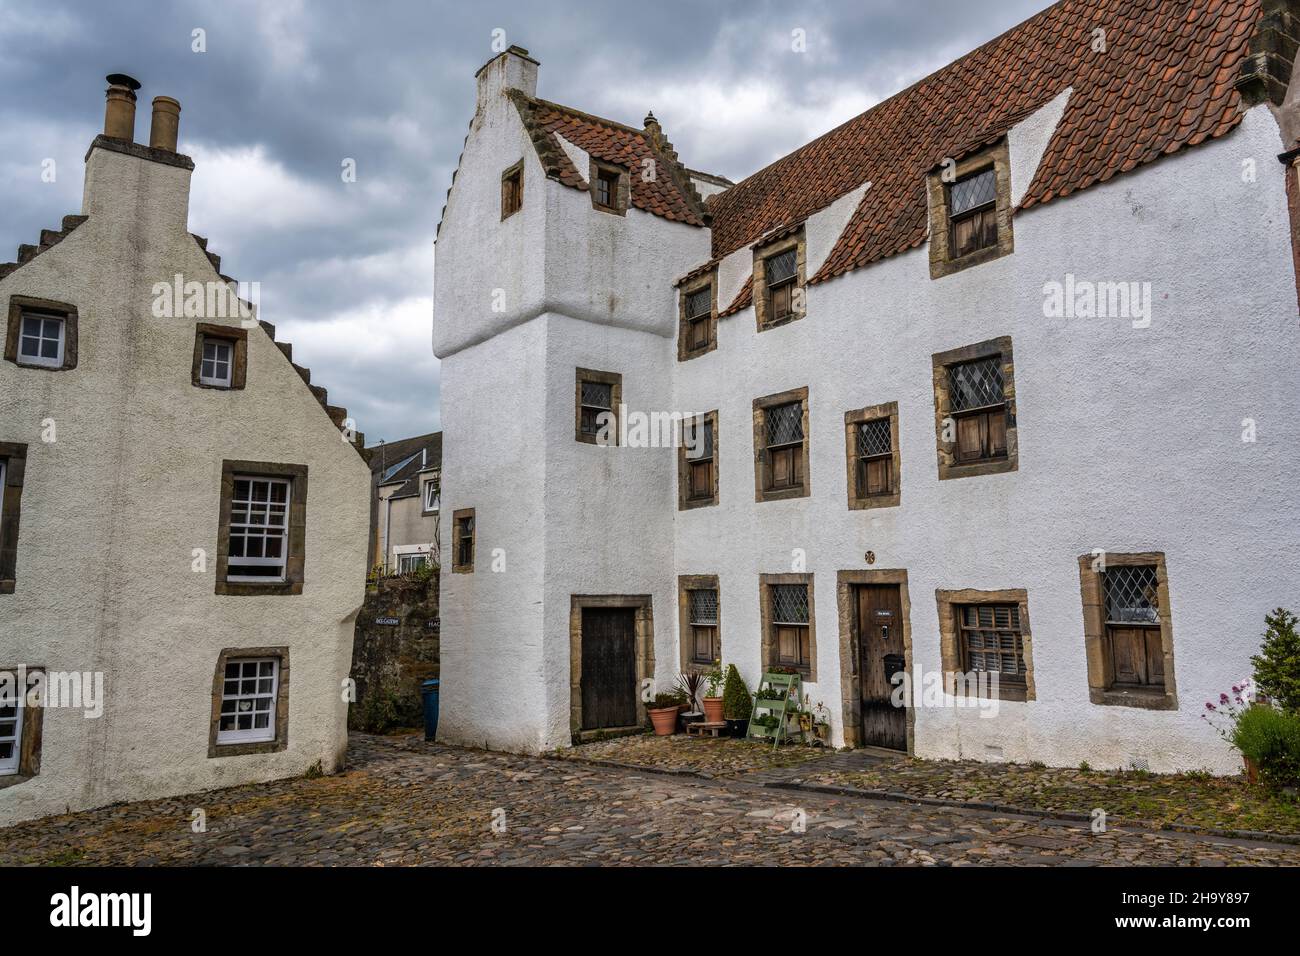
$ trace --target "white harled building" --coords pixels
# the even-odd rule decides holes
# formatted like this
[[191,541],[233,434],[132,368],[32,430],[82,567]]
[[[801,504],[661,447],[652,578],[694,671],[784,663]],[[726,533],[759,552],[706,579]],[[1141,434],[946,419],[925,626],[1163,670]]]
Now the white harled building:
[[[1293,238],[1298,224],[1290,59],[1300,22],[1295,2],[1065,0],[738,183],[690,169],[652,116],[632,127],[538,98],[538,62],[516,46],[481,68],[474,114],[438,231],[434,320],[444,414],[441,740],[532,753],[645,722],[642,689],[669,690],[682,669],[734,662],[752,687],[767,667],[795,667],[830,717],[834,744],[889,746],[921,756],[1231,772],[1235,757],[1201,717],[1205,703],[1247,675],[1269,609],[1300,604],[1300,506],[1293,491],[1300,426],[1300,333]],[[652,412],[698,416],[698,455],[643,439],[635,423]],[[603,411],[620,419],[614,448],[595,433]],[[891,678],[918,691],[894,706]]]

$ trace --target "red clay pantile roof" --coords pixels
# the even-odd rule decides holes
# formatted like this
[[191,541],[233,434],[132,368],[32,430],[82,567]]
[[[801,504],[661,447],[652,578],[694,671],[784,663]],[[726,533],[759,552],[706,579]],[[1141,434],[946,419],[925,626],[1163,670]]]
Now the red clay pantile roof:
[[[708,224],[708,212],[672,147],[655,125],[640,130],[540,99],[531,99],[516,92],[512,97],[531,136],[548,176],[576,189],[586,190],[587,170],[578,171],[553,134],[557,134],[596,158],[628,169],[630,173],[630,199],[632,206],[669,220],[700,226]],[[646,158],[654,159],[656,176],[642,177],[643,162]]]
[[[713,257],[718,260],[782,226],[808,216],[868,180],[873,183],[813,282],[822,281],[922,244],[927,238],[926,174],[942,161],[1001,137],[1008,129],[1070,87],[1074,92],[1020,206],[1026,208],[1065,196],[1178,150],[1227,133],[1240,122],[1240,97],[1233,85],[1261,11],[1260,0],[1064,0],[944,68],[721,193],[711,197]],[[1094,30],[1105,29],[1106,52],[1093,51]],[[748,285],[726,311],[736,311],[748,302]]]

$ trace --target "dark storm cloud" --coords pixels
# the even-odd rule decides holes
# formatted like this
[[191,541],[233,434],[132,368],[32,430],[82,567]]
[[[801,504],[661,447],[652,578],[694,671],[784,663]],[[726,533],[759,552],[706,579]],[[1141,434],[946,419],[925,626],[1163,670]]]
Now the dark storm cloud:
[[[80,205],[82,156],[102,121],[104,74],[125,71],[143,81],[136,138],[147,138],[148,100],[161,93],[182,101],[181,142],[197,159],[190,228],[209,237],[228,274],[262,284],[262,308],[337,403],[346,405],[371,439],[400,437],[439,428],[436,362],[428,351],[434,231],[473,107],[475,70],[488,58],[495,29],[542,60],[539,95],[636,125],[653,108],[686,164],[739,179],[1046,6],[1045,0],[909,2],[898,0],[843,2],[616,3],[218,2],[0,0],[0,166],[0,261]],[[356,160],[357,183],[345,185],[339,178],[343,159]],[[56,159],[58,179],[42,183],[41,162]],[[191,51],[194,29],[206,31],[206,53]],[[792,51],[800,34],[807,50]]]

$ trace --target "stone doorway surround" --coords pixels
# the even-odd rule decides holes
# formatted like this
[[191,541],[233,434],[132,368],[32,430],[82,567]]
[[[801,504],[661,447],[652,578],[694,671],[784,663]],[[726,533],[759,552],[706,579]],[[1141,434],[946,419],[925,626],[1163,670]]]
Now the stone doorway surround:
[[[840,644],[840,675],[844,742],[847,747],[862,747],[859,663],[859,642],[857,630],[857,606],[854,591],[856,585],[897,585],[899,589],[906,670],[910,676],[913,668],[913,649],[910,616],[911,607],[908,586],[908,572],[904,569],[883,569],[879,570],[838,570],[836,583]],[[907,709],[907,754],[915,753],[914,731],[915,706]]]
[[654,678],[655,669],[653,608],[651,595],[583,595],[573,594],[571,598],[570,627],[570,733],[579,737],[584,733],[582,729],[582,612],[584,608],[634,608],[635,665],[637,685],[636,704],[638,727],[649,720],[640,692],[645,680]]

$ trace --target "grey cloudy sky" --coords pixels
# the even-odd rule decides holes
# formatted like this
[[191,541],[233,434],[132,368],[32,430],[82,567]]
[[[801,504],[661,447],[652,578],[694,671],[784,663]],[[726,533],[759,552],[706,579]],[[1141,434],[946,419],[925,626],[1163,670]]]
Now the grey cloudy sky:
[[[141,0],[0,0],[0,262],[80,206],[84,152],[103,121],[104,74],[125,71],[142,81],[136,139],[147,138],[149,99],[163,93],[182,102],[181,149],[195,158],[190,224],[223,259],[223,271],[243,281],[260,281],[262,313],[339,405],[346,405],[371,443],[439,429],[438,369],[430,347],[434,230],[474,106],[474,71],[490,56],[494,29],[540,59],[539,96],[635,125],[652,108],[686,165],[738,180],[1049,5],[1045,0],[732,0],[707,4],[662,0],[633,3],[451,2],[187,0],[163,4]],[[342,159],[356,159],[357,183],[341,182]],[[42,183],[42,161],[56,159],[58,179]],[[192,30],[206,30],[206,53],[192,52]],[[806,34],[806,52],[792,52],[792,30]]]

